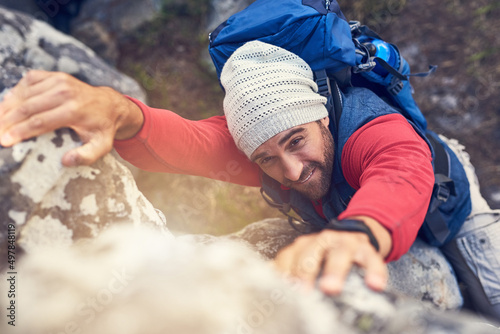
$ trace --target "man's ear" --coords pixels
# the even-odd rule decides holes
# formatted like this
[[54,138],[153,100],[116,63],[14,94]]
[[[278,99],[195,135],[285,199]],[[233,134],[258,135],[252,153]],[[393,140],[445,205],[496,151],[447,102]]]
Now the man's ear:
[[322,119],[321,118],[321,123],[327,128],[329,124],[329,118],[328,116],[326,117]]

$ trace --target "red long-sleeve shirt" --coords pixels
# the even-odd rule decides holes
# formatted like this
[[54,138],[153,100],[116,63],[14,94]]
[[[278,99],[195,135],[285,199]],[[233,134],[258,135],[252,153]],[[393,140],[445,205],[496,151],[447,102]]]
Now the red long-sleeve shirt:
[[[362,215],[371,217],[388,229],[392,237],[392,249],[385,261],[395,260],[408,251],[424,219],[429,202],[434,180],[430,150],[425,142],[413,129],[403,116],[394,114],[379,117],[360,128],[351,136],[345,145],[342,154],[342,170],[347,181],[357,191],[346,209],[338,218]],[[141,109],[145,120],[142,128],[132,139],[115,141],[114,147],[123,158],[139,168],[150,171],[196,175],[249,186],[260,186],[260,169],[238,150],[228,130],[225,117],[218,116],[198,121],[187,120],[170,111],[151,108],[132,98]]]

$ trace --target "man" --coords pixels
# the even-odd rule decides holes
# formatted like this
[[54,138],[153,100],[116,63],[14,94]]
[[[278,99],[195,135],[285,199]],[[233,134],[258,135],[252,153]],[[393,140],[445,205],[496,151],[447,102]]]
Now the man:
[[[431,150],[423,137],[417,133],[404,117],[367,90],[359,88],[347,89],[343,97],[343,112],[338,131],[331,125],[324,98],[318,94],[311,70],[303,60],[286,50],[260,42],[249,42],[239,49],[229,58],[221,74],[221,80],[226,92],[224,103],[225,117],[214,117],[199,121],[186,120],[169,111],[154,109],[105,87],[91,87],[67,75],[37,71],[29,72],[5,98],[0,107],[0,145],[9,146],[22,140],[63,126],[72,127],[86,144],[64,155],[63,163],[68,166],[91,163],[115,147],[122,157],[139,167],[147,170],[190,174],[216,178],[227,168],[237,163],[241,172],[227,181],[250,186],[273,186],[273,182],[292,197],[300,199],[294,209],[299,212],[304,220],[311,221],[320,231],[302,236],[278,255],[275,261],[277,268],[301,279],[306,286],[312,287],[320,275],[319,287],[327,293],[338,293],[350,268],[355,265],[364,268],[366,284],[377,291],[386,286],[387,274],[384,262],[395,260],[405,253],[414,241],[426,215],[434,182]],[[443,249],[459,275],[472,290],[473,305],[482,313],[500,320],[500,241],[499,213],[489,209],[477,190],[472,189],[472,212],[457,237],[446,245]],[[339,195],[338,184],[347,184],[356,191],[347,205]],[[329,229],[331,218],[337,218],[345,230]],[[464,164],[468,164],[468,159],[458,146],[450,141]],[[471,171],[468,179],[473,186],[475,175]]]

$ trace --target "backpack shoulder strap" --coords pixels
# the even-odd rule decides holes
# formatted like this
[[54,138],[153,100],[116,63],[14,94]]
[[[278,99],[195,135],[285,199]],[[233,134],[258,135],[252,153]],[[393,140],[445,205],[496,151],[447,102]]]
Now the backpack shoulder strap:
[[331,117],[330,121],[334,123],[334,129],[338,130],[338,126],[342,112],[343,105],[342,101],[342,97],[339,86],[336,79],[331,79],[328,75],[325,69],[314,72],[315,83],[316,82],[318,86],[318,93],[323,96],[327,98],[327,102],[326,107],[330,115],[335,115],[335,117]]

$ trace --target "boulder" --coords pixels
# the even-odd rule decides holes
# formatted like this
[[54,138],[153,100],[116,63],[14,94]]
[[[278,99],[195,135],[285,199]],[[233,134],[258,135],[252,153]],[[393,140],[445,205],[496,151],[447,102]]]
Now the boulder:
[[141,25],[154,19],[161,9],[162,4],[162,0],[144,0],[140,1],[126,0],[122,1],[106,0],[85,0],[81,6],[79,14],[72,22],[72,32],[74,33],[80,30],[79,26],[88,22],[99,22],[109,34],[115,38],[120,39],[131,33]]
[[94,50],[107,62],[113,65],[117,63],[120,56],[119,47],[120,41],[132,33],[143,24],[153,20],[159,14],[162,4],[162,0],[149,0],[137,1],[127,0],[123,1],[103,0],[86,0],[82,5],[78,16],[73,19],[71,23],[71,34],[76,38],[81,41]]
[[208,14],[207,23],[205,30],[209,32],[213,31],[220,24],[226,20],[232,15],[244,9],[256,0],[211,0]]
[[[405,295],[422,302],[428,307],[449,310],[455,310],[461,307],[464,302],[453,270],[439,249],[430,246],[419,239],[417,239],[408,252],[397,261],[388,263],[389,275],[388,290],[400,294]],[[243,241],[267,259],[273,259],[281,249],[292,243],[301,233],[291,227],[286,219],[274,218],[250,224],[241,230],[225,237],[230,239]]]
[[[6,258],[9,231],[16,236],[19,249],[29,250],[50,242],[62,245],[70,245],[75,240],[86,237],[94,237],[111,222],[151,223],[155,225],[165,225],[161,218],[151,205],[138,190],[129,170],[110,155],[90,167],[64,168],[60,162],[65,151],[82,143],[71,130],[65,129],[29,140],[10,148],[0,148],[0,187],[2,219],[0,223],[0,257]],[[107,86],[144,101],[145,95],[141,87],[133,80],[109,66],[82,43],[25,14],[0,7],[0,98],[21,79],[29,69],[67,72],[87,83],[96,86]],[[7,262],[0,262],[0,268],[4,268]]]
[[[2,218],[0,222],[0,258],[7,258],[8,242],[14,240],[17,251],[34,252],[41,247],[53,244],[68,248],[76,240],[95,237],[111,224],[129,223],[136,224],[149,224],[157,227],[168,234],[162,214],[156,211],[151,204],[138,189],[130,171],[109,154],[90,166],[68,167],[62,166],[61,161],[63,154],[81,143],[75,133],[68,129],[62,129],[20,143],[10,148],[0,148],[0,210]],[[8,264],[4,260],[0,265],[1,270]]]
[[411,247],[409,251],[398,260],[388,264],[389,274],[389,280],[388,284],[391,290],[399,292],[421,301],[430,303],[431,305],[440,309],[459,309],[463,304],[463,298],[453,269],[439,249],[435,247],[430,246],[418,238]]
[[25,14],[0,7],[0,98],[10,88],[14,86],[28,69],[38,69],[50,71],[60,71],[68,73],[93,86],[109,86],[120,92],[145,101],[147,96],[140,85],[129,77],[111,67],[94,53],[91,49],[75,39],[58,31],[46,23],[35,19],[31,16]]
[[[0,308],[8,310],[13,317],[0,322],[0,333],[62,333],[101,334],[118,333],[133,334],[156,333],[209,334],[239,333],[266,334],[284,333],[291,334],[328,334],[332,333],[353,334],[369,333],[376,334],[499,333],[497,329],[466,313],[453,313],[427,309],[415,301],[390,292],[376,293],[366,287],[359,272],[351,272],[342,295],[335,297],[325,297],[318,290],[306,291],[296,282],[280,275],[255,252],[241,243],[222,239],[208,244],[200,244],[176,239],[172,240],[143,225],[133,227],[129,224],[121,224],[106,230],[94,239],[74,244],[63,252],[52,246],[45,246],[19,260],[19,275],[0,274],[0,286],[12,284],[19,293],[17,298],[0,295]],[[8,321],[14,321],[15,332]]]

